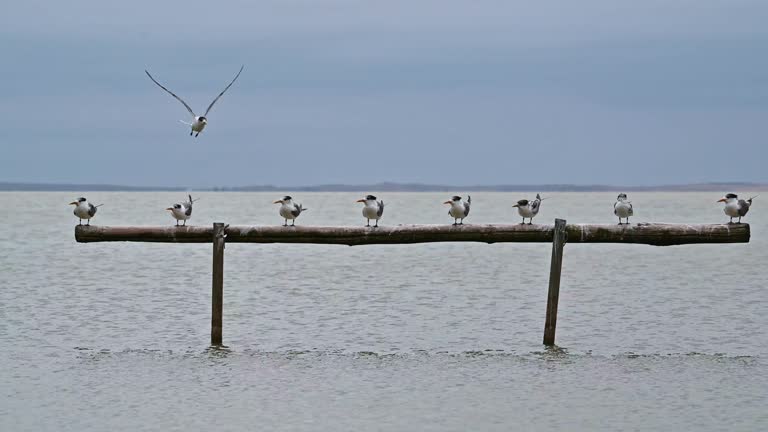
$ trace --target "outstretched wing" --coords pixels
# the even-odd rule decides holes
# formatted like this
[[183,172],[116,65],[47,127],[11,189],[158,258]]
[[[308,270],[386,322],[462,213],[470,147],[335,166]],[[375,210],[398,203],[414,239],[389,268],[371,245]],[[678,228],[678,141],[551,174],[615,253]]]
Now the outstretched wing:
[[185,106],[192,116],[195,117],[196,115],[188,104],[175,94],[162,85],[152,77],[150,73],[146,70],[145,71],[145,72],[152,81],[161,88],[171,95]]
[[230,87],[237,79],[242,71],[244,67],[242,64],[241,68],[235,77],[222,91],[211,103],[205,112],[204,116],[207,116],[209,111],[210,111],[213,106],[217,101]]
[[380,217],[383,215],[384,208],[384,204],[383,200],[378,202],[378,207],[377,216]]

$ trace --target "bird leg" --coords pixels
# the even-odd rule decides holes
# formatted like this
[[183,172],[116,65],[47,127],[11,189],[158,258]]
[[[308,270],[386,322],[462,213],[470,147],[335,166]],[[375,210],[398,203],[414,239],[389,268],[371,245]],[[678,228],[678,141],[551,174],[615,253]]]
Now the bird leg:
[[367,223],[366,227],[370,227],[370,221],[371,220],[367,219]]
[[193,131],[190,131],[190,136],[194,135],[193,134]]
[[195,137],[198,137],[199,136],[199,132],[198,131],[195,135]]
[[288,226],[287,221],[288,220],[286,217],[285,222],[283,226]]
[[90,218],[89,220],[88,218],[87,223],[87,224],[85,225],[90,226]]
[[293,219],[292,222],[291,226],[295,226],[295,219]]
[[183,226],[186,226],[186,218],[183,223]]
[[529,221],[528,225],[532,225],[532,218],[530,218]]
[[378,218],[375,223],[375,226],[373,227],[378,227]]
[[741,217],[740,215],[738,222],[736,222],[740,224],[741,222]]

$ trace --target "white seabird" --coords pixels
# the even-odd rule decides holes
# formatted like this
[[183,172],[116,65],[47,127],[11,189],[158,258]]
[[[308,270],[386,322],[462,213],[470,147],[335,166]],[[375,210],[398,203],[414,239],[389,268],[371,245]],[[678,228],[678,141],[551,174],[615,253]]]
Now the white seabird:
[[633,207],[631,202],[627,201],[627,196],[625,193],[621,193],[617,196],[617,200],[614,205],[614,213],[619,219],[619,225],[622,225],[622,218],[627,218],[626,224],[629,224],[629,217],[633,215]]
[[523,218],[521,225],[525,223],[525,219],[528,218],[530,219],[528,225],[532,224],[532,218],[536,216],[539,212],[542,199],[538,193],[535,200],[531,201],[526,199],[520,200],[512,207],[517,207],[519,215]]
[[[449,215],[455,219],[453,225],[463,224],[463,220],[467,217],[470,211],[471,199],[470,195],[465,203],[460,196],[454,196],[450,199],[442,204],[450,204],[451,206],[448,212]],[[457,223],[460,218],[461,222]]]
[[291,196],[285,196],[283,199],[274,201],[274,204],[282,204],[279,210],[279,214],[285,219],[285,224],[282,226],[288,226],[287,222],[290,218],[292,221],[291,227],[295,225],[295,219],[304,211],[308,210],[307,208],[303,208],[302,204],[294,204]]
[[180,221],[184,221],[182,226],[185,226],[187,220],[191,218],[193,207],[193,202],[196,201],[192,199],[191,195],[188,195],[189,201],[175,204],[173,206],[165,209],[171,211],[171,215],[176,219],[176,226],[178,226]]
[[194,132],[196,138],[207,124],[207,116],[212,107],[217,101],[230,87],[238,78],[244,67],[243,65],[235,77],[210,104],[206,110],[204,115],[200,116],[197,116],[188,104],[178,96],[156,81],[146,69],[145,72],[150,79],[161,88],[167,92],[183,104],[192,116],[192,124],[181,120],[181,122],[191,127],[190,137]]
[[378,220],[382,217],[384,209],[384,204],[383,200],[378,202],[376,197],[372,195],[368,195],[363,199],[357,200],[356,202],[365,204],[362,210],[363,217],[367,218],[367,227],[370,227],[370,220],[373,219],[376,221],[374,227],[378,227]]
[[725,202],[724,211],[725,214],[731,218],[729,223],[733,223],[733,218],[738,217],[739,219],[737,223],[741,223],[741,218],[745,216],[749,210],[753,199],[757,197],[757,196],[752,197],[747,200],[740,200],[736,194],[728,193],[717,202]]
[[85,197],[81,197],[74,201],[68,204],[77,206],[74,209],[73,214],[79,218],[79,224],[82,225],[82,220],[84,219],[88,220],[86,225],[90,226],[90,219],[95,216],[98,207],[102,206],[104,204],[94,205],[88,202]]

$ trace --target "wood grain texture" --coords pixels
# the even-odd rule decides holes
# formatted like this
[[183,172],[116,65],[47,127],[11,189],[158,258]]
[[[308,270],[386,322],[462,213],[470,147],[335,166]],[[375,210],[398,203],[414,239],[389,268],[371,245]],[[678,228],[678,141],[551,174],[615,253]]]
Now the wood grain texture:
[[[226,229],[227,243],[303,243],[348,245],[397,244],[440,242],[476,242],[491,243],[514,242],[553,242],[554,225],[467,224],[458,226],[446,225],[413,225],[381,226],[377,228],[342,226],[298,226],[294,227],[272,226],[231,226]],[[634,224],[630,225],[588,224],[566,224],[567,243],[630,243],[662,246],[705,243],[747,243],[750,239],[750,224]],[[75,226],[75,237],[78,242],[128,241],[137,242],[207,243],[213,242],[213,228],[200,226],[122,227],[96,226]]]

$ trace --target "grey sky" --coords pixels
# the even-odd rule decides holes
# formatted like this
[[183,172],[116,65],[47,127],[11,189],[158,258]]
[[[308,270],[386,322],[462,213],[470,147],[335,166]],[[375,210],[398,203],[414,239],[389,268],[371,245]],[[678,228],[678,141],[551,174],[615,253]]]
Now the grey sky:
[[[6,4],[0,17],[0,116],[0,181],[108,183],[181,186],[290,185],[392,181],[461,184],[579,183],[650,184],[714,181],[768,181],[764,166],[768,151],[768,1],[565,1],[561,2],[294,0],[216,2],[160,1],[103,2],[74,0],[66,2],[29,1]],[[241,78],[211,111],[209,127],[195,140],[177,120],[186,118],[186,109],[146,79],[144,68],[201,112],[242,65],[246,66]]]

